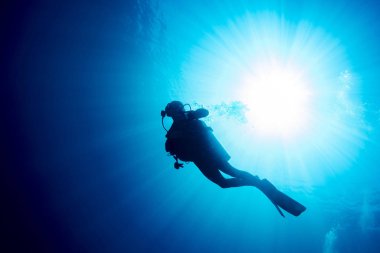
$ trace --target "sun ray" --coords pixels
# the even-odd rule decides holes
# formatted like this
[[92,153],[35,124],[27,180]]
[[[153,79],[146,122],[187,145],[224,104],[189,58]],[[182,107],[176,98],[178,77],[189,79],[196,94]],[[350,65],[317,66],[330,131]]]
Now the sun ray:
[[215,112],[216,105],[223,103],[230,104],[234,102],[243,104],[246,110],[240,110],[244,115],[235,118],[246,118],[245,122],[235,122],[221,113],[213,116],[212,125],[216,134],[232,155],[232,162],[242,167],[252,163],[251,170],[258,174],[273,178],[279,182],[297,181],[309,185],[321,183],[328,176],[349,167],[365,140],[369,127],[363,118],[364,106],[352,90],[359,89],[360,84],[352,71],[339,41],[321,29],[306,21],[291,22],[272,13],[260,13],[248,14],[217,27],[195,46],[188,60],[183,64],[180,97],[188,102],[196,102]]

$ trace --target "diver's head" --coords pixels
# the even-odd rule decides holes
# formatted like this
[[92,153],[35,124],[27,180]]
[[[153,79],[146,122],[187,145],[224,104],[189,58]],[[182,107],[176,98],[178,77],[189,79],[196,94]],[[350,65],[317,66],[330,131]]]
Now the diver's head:
[[165,108],[166,115],[173,118],[177,118],[183,115],[184,115],[185,109],[184,110],[184,105],[182,102],[178,101],[173,101],[169,103],[168,103],[166,107]]

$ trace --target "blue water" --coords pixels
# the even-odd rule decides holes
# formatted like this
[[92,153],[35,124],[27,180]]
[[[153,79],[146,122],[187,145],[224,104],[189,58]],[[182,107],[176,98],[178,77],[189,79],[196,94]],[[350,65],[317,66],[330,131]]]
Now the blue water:
[[[378,252],[380,245],[380,189],[378,181],[380,107],[378,81],[380,53],[378,15],[380,7],[375,1],[174,1],[143,0],[117,1],[44,1],[6,3],[3,13],[2,60],[4,64],[1,87],[3,164],[4,210],[2,221],[5,234],[2,252],[308,252],[338,253],[361,252]],[[269,179],[279,188],[305,205],[308,210],[300,216],[282,218],[261,192],[249,187],[222,189],[208,181],[191,162],[177,172],[173,167],[173,159],[167,156],[164,149],[165,136],[159,112],[172,100],[183,100],[194,108],[205,107],[211,112],[206,121],[232,157],[231,165]],[[294,65],[301,70],[311,91],[310,106],[304,132],[284,137],[283,132],[265,132],[266,128],[248,117],[251,98],[244,91],[247,86],[244,77],[250,77],[261,67],[273,64]],[[170,126],[170,119],[165,119],[166,128]]]

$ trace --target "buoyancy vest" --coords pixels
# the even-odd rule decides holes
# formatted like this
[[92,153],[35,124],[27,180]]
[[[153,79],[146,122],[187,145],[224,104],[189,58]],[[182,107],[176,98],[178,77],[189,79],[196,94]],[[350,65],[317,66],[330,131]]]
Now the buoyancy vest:
[[202,152],[201,148],[205,148],[208,144],[208,136],[212,135],[212,129],[206,125],[203,121],[196,119],[186,120],[175,122],[173,124],[169,130],[166,136],[165,149],[167,152],[183,161],[189,162],[190,161],[194,161],[198,157],[200,152]]

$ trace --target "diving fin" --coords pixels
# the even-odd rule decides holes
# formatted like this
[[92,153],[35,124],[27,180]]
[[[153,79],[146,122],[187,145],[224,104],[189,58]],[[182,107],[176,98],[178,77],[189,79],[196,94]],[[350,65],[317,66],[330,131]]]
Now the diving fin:
[[291,214],[295,216],[299,216],[300,214],[306,210],[306,207],[277,189],[275,186],[266,179],[264,179],[260,181],[260,182],[257,186],[257,188],[261,190],[269,199],[271,201],[282,216],[285,217],[283,213],[279,207]]
[[285,218],[285,216],[281,209],[279,207],[274,201],[270,199],[272,203],[280,214],[281,216]]

